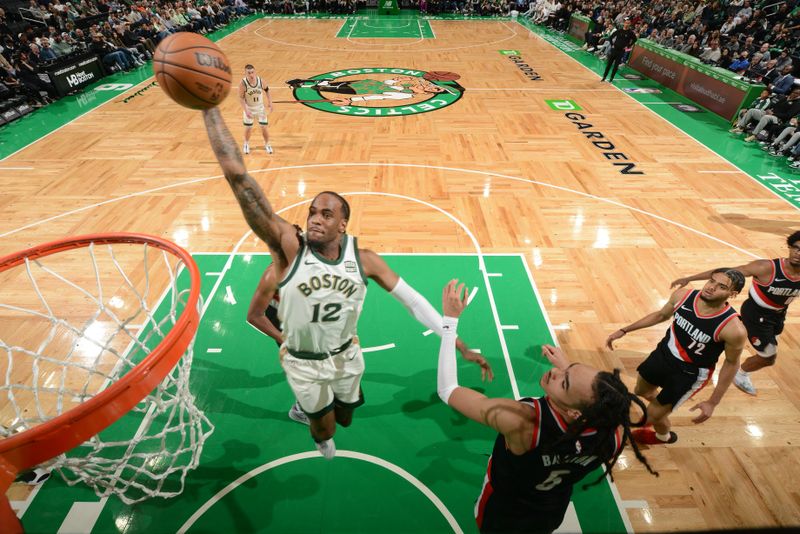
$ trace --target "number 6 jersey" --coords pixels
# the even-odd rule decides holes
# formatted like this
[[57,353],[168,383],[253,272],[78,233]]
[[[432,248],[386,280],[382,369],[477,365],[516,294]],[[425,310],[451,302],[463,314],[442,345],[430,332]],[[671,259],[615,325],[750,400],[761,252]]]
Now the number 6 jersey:
[[621,428],[602,442],[597,431],[590,428],[574,439],[563,439],[569,425],[551,405],[547,397],[535,398],[524,398],[519,401],[534,407],[536,423],[529,450],[518,456],[509,450],[503,434],[498,434],[489,462],[482,490],[475,507],[475,517],[481,531],[545,532],[555,530],[561,523],[572,493],[573,486],[603,463],[603,459],[613,457],[621,447]]
[[331,261],[316,254],[309,246],[304,235],[302,245],[287,275],[279,284],[280,303],[278,309],[278,316],[283,326],[285,344],[290,350],[317,353],[328,353],[342,346],[356,334],[358,319],[366,296],[367,280],[363,273],[358,253],[356,238],[343,233],[339,259]]

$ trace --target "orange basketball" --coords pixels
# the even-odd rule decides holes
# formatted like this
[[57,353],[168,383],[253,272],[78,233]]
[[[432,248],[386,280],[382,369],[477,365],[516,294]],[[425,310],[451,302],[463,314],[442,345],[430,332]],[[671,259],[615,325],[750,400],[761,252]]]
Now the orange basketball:
[[153,59],[153,70],[159,86],[178,104],[193,109],[208,109],[216,106],[224,100],[231,88],[232,73],[228,59],[219,47],[208,39],[198,34],[186,32],[178,32],[164,39],[156,49]]

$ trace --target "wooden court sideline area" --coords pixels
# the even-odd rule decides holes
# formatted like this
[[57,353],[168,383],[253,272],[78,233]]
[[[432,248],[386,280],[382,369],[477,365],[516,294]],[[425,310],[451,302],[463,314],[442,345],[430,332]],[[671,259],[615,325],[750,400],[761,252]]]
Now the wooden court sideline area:
[[[401,116],[363,117],[320,111],[298,103],[278,103],[269,119],[273,156],[265,152],[256,128],[246,163],[277,209],[293,205],[327,189],[350,194],[353,216],[348,227],[362,245],[380,252],[524,253],[559,341],[573,359],[606,368],[620,367],[632,388],[637,366],[663,336],[666,324],[626,336],[612,353],[602,346],[608,333],[660,307],[669,294],[670,280],[720,265],[736,266],[756,257],[786,256],[785,237],[800,227],[796,211],[733,166],[515,22],[499,20],[430,20],[435,38],[403,39],[336,38],[345,19],[262,19],[221,40],[237,79],[249,62],[270,85],[273,100],[292,101],[292,90],[283,82],[346,69],[398,69],[457,72],[464,93],[457,101],[434,111]],[[179,108],[160,91],[150,90],[123,103],[123,97],[96,109],[0,163],[1,185],[0,255],[68,235],[112,231],[133,231],[160,235],[194,251],[230,251],[248,230],[211,151],[199,112]],[[800,317],[796,305],[789,313],[776,365],[752,375],[759,395],[751,398],[732,386],[709,422],[693,426],[688,403],[672,416],[679,442],[644,451],[661,476],[652,478],[627,450],[615,470],[616,485],[635,532],[649,532],[791,526],[800,525],[800,499],[795,488],[800,472]],[[236,139],[242,141],[241,107],[232,94],[220,108]],[[499,50],[516,50],[541,78],[535,81]],[[76,281],[91,282],[92,272],[72,265],[68,274]],[[572,112],[556,109],[546,101],[572,101],[581,108]],[[240,251],[264,251],[266,247],[249,235]],[[583,131],[596,131],[615,148],[593,144]],[[305,206],[297,206],[283,216],[302,224]],[[488,355],[494,365],[503,365],[501,355]],[[4,317],[0,330],[15,326]],[[710,396],[710,387],[699,393],[700,400]]]

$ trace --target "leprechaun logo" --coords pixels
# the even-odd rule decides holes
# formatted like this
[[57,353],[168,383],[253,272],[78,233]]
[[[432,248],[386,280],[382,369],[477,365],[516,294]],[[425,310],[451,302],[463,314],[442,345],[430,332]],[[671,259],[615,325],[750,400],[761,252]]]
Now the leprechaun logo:
[[335,71],[304,79],[295,79],[285,82],[294,89],[295,102],[326,112],[348,115],[382,117],[418,114],[437,110],[449,106],[460,99],[465,90],[457,81],[461,75],[444,71],[425,71],[397,68],[361,68]]

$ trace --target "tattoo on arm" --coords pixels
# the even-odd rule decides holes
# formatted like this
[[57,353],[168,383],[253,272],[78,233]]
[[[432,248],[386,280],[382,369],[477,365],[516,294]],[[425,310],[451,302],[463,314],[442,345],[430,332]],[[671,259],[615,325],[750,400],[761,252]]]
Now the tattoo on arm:
[[215,154],[229,184],[239,203],[244,216],[251,229],[273,250],[281,251],[280,237],[273,219],[274,212],[262,189],[252,176],[247,172],[236,142],[227,128],[217,107],[204,111],[204,118],[209,139]]

